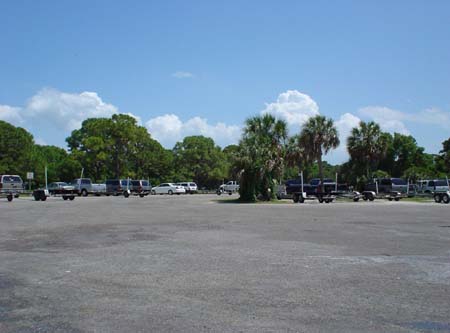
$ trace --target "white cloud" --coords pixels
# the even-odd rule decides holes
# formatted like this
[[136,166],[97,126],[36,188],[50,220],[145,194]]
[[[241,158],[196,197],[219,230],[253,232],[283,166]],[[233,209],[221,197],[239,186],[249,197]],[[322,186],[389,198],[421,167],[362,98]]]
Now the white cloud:
[[28,120],[42,124],[56,126],[67,131],[71,131],[80,127],[83,120],[88,118],[105,117],[109,117],[118,112],[118,110],[114,105],[103,102],[96,92],[83,92],[79,94],[67,93],[61,92],[55,89],[49,89],[47,88],[40,91],[30,99],[25,107],[22,111],[23,116]]
[[278,118],[286,121],[293,132],[300,129],[301,125],[305,123],[309,118],[319,114],[319,108],[316,102],[308,95],[295,90],[289,90],[278,95],[277,101],[272,103],[266,103],[266,108],[260,112],[263,114],[269,113]]
[[209,124],[206,118],[194,117],[183,123],[178,116],[173,114],[166,114],[166,115],[155,117],[146,122],[146,126],[152,137],[159,141],[164,146],[167,148],[172,148],[176,142],[181,140],[186,136],[197,135],[201,135],[212,138],[215,142],[217,144],[223,147],[230,144],[234,144],[238,142],[241,134],[241,127],[236,125],[227,125],[224,123],[219,122],[215,124]]
[[14,125],[18,126],[22,125],[24,121],[20,113],[21,109],[17,107],[13,107],[6,105],[0,105],[0,120],[2,120],[10,123]]
[[327,156],[327,160],[331,163],[335,164],[338,163],[342,163],[346,161],[349,157],[346,146],[348,136],[350,135],[351,131],[354,127],[358,127],[361,120],[360,118],[350,113],[346,113],[341,115],[339,119],[335,121],[335,125],[338,131],[340,142],[340,146],[336,149],[331,151]]
[[429,108],[427,109],[422,111],[414,117],[416,122],[421,123],[419,122],[430,124],[437,125],[442,127],[446,129],[450,129],[450,112],[446,112],[441,110],[438,108]]
[[396,132],[402,134],[409,135],[410,133],[405,125],[404,121],[413,120],[416,116],[399,111],[385,107],[375,106],[370,106],[359,109],[358,113],[363,116],[372,120],[373,120],[379,124],[382,130],[393,133]]
[[175,78],[180,79],[192,78],[195,76],[191,73],[186,71],[178,71],[174,73],[171,76]]

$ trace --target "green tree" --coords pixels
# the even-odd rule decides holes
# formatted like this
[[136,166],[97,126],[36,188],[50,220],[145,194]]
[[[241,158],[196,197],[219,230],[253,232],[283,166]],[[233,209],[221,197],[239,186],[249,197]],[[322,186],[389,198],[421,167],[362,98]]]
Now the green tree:
[[284,146],[287,135],[287,126],[285,122],[281,120],[277,120],[270,114],[247,119],[242,138],[239,145],[239,149],[235,165],[240,171],[241,176],[240,189],[240,201],[254,202],[259,194],[263,200],[268,200],[274,198],[274,181],[283,173],[284,155]]
[[302,127],[300,134],[299,141],[304,148],[306,155],[310,161],[317,161],[318,165],[319,177],[320,177],[323,191],[323,178],[324,178],[322,157],[330,151],[338,147],[340,143],[337,130],[331,118],[327,118],[323,116],[317,115],[317,116],[310,118]]
[[368,123],[361,121],[358,127],[353,128],[350,135],[347,140],[347,149],[355,169],[358,175],[364,175],[368,179],[372,179],[372,172],[377,169],[381,160],[386,154],[389,145],[390,135],[382,132],[379,125],[374,122],[368,122]]
[[30,155],[34,145],[33,136],[23,128],[16,127],[4,121],[0,121],[0,174],[18,174],[24,177],[26,172],[32,170],[28,170]]
[[200,187],[216,188],[227,175],[228,167],[223,153],[220,147],[216,146],[212,139],[202,136],[189,136],[184,138],[182,142],[177,142],[173,149],[174,159],[174,163],[179,170],[177,174],[177,181],[195,181]]
[[84,168],[86,176],[101,182],[107,178],[120,178],[125,177],[149,179],[154,183],[168,179],[172,172],[172,158],[171,153],[163,148],[157,141],[153,139],[145,128],[138,125],[136,119],[130,116],[118,113],[110,118],[91,118],[84,121],[80,129],[74,131],[66,140],[73,156]]

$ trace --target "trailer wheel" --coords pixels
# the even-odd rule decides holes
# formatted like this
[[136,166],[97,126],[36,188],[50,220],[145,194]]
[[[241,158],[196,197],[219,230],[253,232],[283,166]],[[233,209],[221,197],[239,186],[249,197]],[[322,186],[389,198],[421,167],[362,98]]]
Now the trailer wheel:
[[34,196],[35,201],[40,201],[40,195],[36,193],[32,196]]
[[68,200],[68,197],[66,196],[64,196],[62,197],[64,201]]
[[442,198],[443,203],[448,204],[450,201],[450,197],[446,194],[444,194]]
[[392,201],[394,199],[392,198],[388,198],[389,201]]
[[305,202],[305,198],[301,195],[299,197],[299,203],[304,203]]
[[70,196],[69,199],[70,200],[72,201],[76,198],[74,196]]
[[368,196],[366,195],[364,195],[363,198],[364,201],[367,201],[368,200]]
[[355,202],[358,202],[360,200],[358,199],[360,198],[357,197],[353,198],[354,203]]
[[144,198],[145,195],[142,193],[138,195],[142,198]]
[[232,191],[229,191],[228,194],[231,195],[232,195]]
[[40,201],[41,200],[42,201],[46,201],[47,197],[45,194],[41,195]]
[[436,194],[435,196],[434,194],[434,199],[436,203],[440,203],[442,201],[442,197],[440,195]]
[[393,199],[398,202],[398,201],[401,199],[397,197],[395,198]]
[[374,201],[375,199],[375,198],[371,193],[368,198],[370,202],[371,201]]
[[324,203],[328,203],[327,204],[331,202],[331,201],[332,200],[328,199],[323,200],[326,202]]
[[322,196],[318,196],[318,199],[319,203],[323,203],[324,200]]
[[123,194],[125,198],[128,198],[129,196],[129,192],[128,191],[124,191]]
[[299,201],[300,196],[296,194],[294,194],[293,197],[293,201],[294,203],[298,203]]
[[12,196],[11,194],[7,196],[8,203],[9,201],[10,203],[13,199],[13,194]]

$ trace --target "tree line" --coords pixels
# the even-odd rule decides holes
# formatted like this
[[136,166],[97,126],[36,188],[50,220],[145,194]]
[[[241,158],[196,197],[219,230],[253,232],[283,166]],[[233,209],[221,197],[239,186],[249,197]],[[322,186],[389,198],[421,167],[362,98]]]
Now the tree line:
[[[58,147],[35,144],[33,135],[21,128],[0,120],[0,174],[19,174],[24,178],[27,171],[34,171],[36,186],[44,184],[44,169],[47,165],[49,181],[69,181],[80,176],[83,167],[85,176],[99,183],[109,178],[149,179],[152,184],[163,182],[194,181],[202,188],[214,189],[225,180],[240,179],[241,189],[240,197],[242,201],[269,200],[274,197],[276,184],[285,179],[296,178],[302,170],[306,179],[313,177],[332,178],[338,173],[340,182],[360,186],[375,177],[401,177],[413,180],[445,177],[450,171],[450,138],[442,143],[442,149],[439,154],[427,154],[411,135],[384,133],[376,122],[362,122],[352,130],[346,142],[339,142],[339,134],[332,119],[321,116],[312,117],[303,125],[299,133],[289,137],[287,133],[287,123],[268,114],[252,117],[246,120],[241,139],[238,144],[221,148],[210,138],[202,136],[189,136],[176,143],[173,149],[166,149],[148,133],[145,127],[139,125],[134,117],[118,113],[110,118],[91,118],[84,121],[80,129],[74,130],[66,140],[68,150]],[[346,145],[350,160],[340,165],[331,165],[322,159],[325,155],[342,144]]]

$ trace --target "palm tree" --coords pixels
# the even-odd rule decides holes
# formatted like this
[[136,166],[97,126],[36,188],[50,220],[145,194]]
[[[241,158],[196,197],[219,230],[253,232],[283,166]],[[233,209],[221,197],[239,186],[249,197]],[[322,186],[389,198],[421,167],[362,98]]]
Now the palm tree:
[[319,174],[321,181],[321,189],[323,192],[323,173],[322,156],[328,153],[329,151],[338,147],[340,142],[337,130],[332,119],[318,115],[311,118],[303,125],[299,138],[299,139],[305,150],[305,155],[312,161],[317,161],[319,170]]
[[253,201],[259,192],[266,201],[274,196],[274,186],[273,181],[278,175],[282,173],[284,160],[284,145],[287,135],[287,126],[285,121],[275,119],[271,114],[266,114],[262,116],[257,116],[247,119],[242,138],[239,145],[239,150],[236,165],[241,171],[242,176],[240,189],[241,195],[241,199],[245,201]]
[[381,159],[383,158],[387,151],[389,142],[389,135],[381,131],[379,124],[372,121],[368,123],[361,121],[358,127],[353,128],[350,135],[347,139],[347,149],[352,160],[364,167],[367,179],[371,178],[373,172]]

